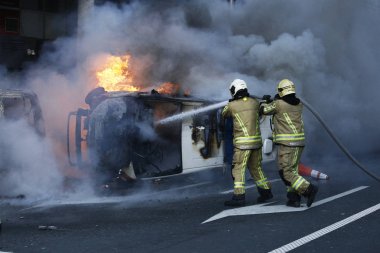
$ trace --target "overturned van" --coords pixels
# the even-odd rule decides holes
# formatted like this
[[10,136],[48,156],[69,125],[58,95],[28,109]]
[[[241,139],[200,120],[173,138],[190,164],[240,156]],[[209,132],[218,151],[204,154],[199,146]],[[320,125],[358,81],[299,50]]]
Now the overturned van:
[[22,119],[27,121],[29,126],[35,130],[37,134],[41,136],[45,136],[45,129],[44,122],[41,109],[37,95],[33,92],[28,90],[18,90],[0,89],[0,120],[6,120],[13,121]]
[[[67,150],[70,164],[83,168],[89,168],[102,175],[105,181],[123,172],[131,178],[145,178],[164,177],[195,172],[212,168],[225,166],[232,161],[232,128],[225,127],[221,128],[221,108],[207,111],[187,117],[183,117],[166,124],[158,124],[159,121],[170,116],[194,110],[212,104],[213,102],[186,96],[179,97],[159,94],[154,90],[150,93],[138,92],[107,92],[102,88],[97,88],[89,93],[85,100],[90,109],[79,109],[69,114],[67,128]],[[274,160],[275,156],[271,140],[272,134],[269,117],[260,118],[260,124],[263,141],[263,162]]]

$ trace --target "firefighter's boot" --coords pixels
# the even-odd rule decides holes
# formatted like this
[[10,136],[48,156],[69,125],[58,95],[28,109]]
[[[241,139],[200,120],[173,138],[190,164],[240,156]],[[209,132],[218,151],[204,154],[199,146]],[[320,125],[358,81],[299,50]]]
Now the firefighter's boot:
[[260,196],[257,199],[257,203],[263,203],[267,201],[268,200],[273,198],[273,193],[272,195],[271,189],[265,189],[258,187],[257,188]]
[[316,195],[318,191],[318,187],[316,185],[310,184],[309,187],[308,187],[303,195],[303,196],[307,198],[307,207],[310,207],[314,201]]
[[288,200],[286,204],[287,206],[294,207],[300,207],[301,197],[300,195],[295,192],[288,192],[287,195]]
[[245,194],[234,194],[231,199],[232,200],[228,200],[224,202],[224,205],[227,206],[245,206]]

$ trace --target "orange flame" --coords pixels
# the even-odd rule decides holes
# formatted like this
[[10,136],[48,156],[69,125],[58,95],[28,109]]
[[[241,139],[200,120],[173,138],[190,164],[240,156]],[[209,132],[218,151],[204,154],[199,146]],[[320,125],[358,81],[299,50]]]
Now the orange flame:
[[128,68],[129,62],[131,55],[127,55],[119,57],[115,56],[110,56],[107,58],[106,67],[102,70],[97,72],[96,75],[98,82],[98,86],[103,87],[107,91],[139,91],[141,88],[132,85],[133,80],[133,76],[131,72],[130,72]]
[[179,85],[173,83],[167,82],[166,82],[162,84],[156,89],[159,93],[164,94],[166,94],[175,95],[179,93]]
[[[104,69],[102,69],[96,72],[96,77],[98,81],[98,86],[103,87],[107,92],[114,91],[128,91],[133,92],[142,90],[142,88],[133,84],[135,81],[134,75],[131,72],[129,65],[131,57],[130,55],[120,56],[113,56],[108,56],[104,65]],[[163,94],[178,95],[181,87],[177,84],[166,82],[155,88],[157,92]]]
[[191,92],[192,91],[188,88],[187,87],[184,91],[184,96],[190,96]]

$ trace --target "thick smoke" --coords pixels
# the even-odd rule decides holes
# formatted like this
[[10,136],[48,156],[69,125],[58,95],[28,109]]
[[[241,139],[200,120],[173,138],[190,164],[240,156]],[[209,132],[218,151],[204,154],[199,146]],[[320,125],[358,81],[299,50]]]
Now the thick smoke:
[[50,145],[42,138],[36,134],[36,132],[27,125],[27,122],[21,120],[13,122],[3,122],[0,126],[0,144],[2,152],[0,157],[1,177],[0,191],[3,196],[15,197],[23,195],[29,198],[49,198],[53,195],[59,194],[62,189],[59,187],[62,183],[63,178],[57,169],[57,165]]
[[[141,71],[140,82],[147,85],[164,81],[176,82],[192,90],[192,95],[224,99],[228,98],[227,85],[235,78],[247,79],[252,94],[274,94],[276,83],[283,78],[290,78],[296,82],[298,94],[306,99],[318,109],[336,133],[353,152],[362,153],[376,153],[379,149],[377,144],[380,137],[376,133],[376,126],[379,121],[375,116],[380,111],[375,98],[378,75],[377,67],[380,59],[378,44],[380,34],[376,25],[380,19],[376,1],[320,1],[316,3],[309,1],[304,2],[294,1],[240,1],[232,8],[224,1],[136,1],[119,9],[112,5],[103,6],[95,9],[84,28],[83,46],[93,41],[97,41],[97,49],[115,53],[130,52],[145,68]],[[306,122],[310,155],[323,156],[338,152],[317,122],[307,113]],[[323,154],[315,152],[326,145],[333,148],[324,149]]]
[[[54,146],[55,156],[40,152],[35,157],[36,166],[24,167],[31,177],[57,178],[62,168],[67,166],[65,150],[67,113],[84,105],[84,96],[96,85],[95,71],[106,55],[132,55],[131,67],[136,74],[135,83],[147,87],[168,81],[180,84],[183,90],[189,88],[192,95],[211,99],[224,100],[229,98],[228,85],[235,77],[248,81],[250,93],[258,95],[275,94],[276,83],[283,78],[290,78],[295,82],[298,94],[313,104],[340,138],[355,153],[378,153],[380,138],[377,128],[380,122],[378,115],[380,111],[377,100],[377,83],[379,79],[380,51],[378,47],[380,36],[378,26],[380,19],[378,2],[374,0],[357,1],[351,0],[298,1],[294,0],[284,1],[266,0],[238,1],[233,8],[225,1],[219,0],[201,1],[149,1],[145,0],[123,5],[108,4],[97,6],[83,17],[83,22],[79,24],[77,35],[69,38],[61,38],[45,45],[37,63],[26,68],[22,75],[13,76],[1,68],[2,78],[1,87],[31,87],[39,96],[47,127],[47,140]],[[306,113],[305,123],[308,137],[307,155],[319,157],[337,154],[338,150],[311,115]],[[9,158],[14,158],[16,162],[24,157],[26,164],[30,158],[26,149],[19,149],[14,135],[7,135],[9,146],[20,155],[10,154]],[[33,140],[33,146],[39,147],[40,142]],[[36,173],[36,167],[45,171]],[[50,184],[46,184],[45,189],[51,189]]]

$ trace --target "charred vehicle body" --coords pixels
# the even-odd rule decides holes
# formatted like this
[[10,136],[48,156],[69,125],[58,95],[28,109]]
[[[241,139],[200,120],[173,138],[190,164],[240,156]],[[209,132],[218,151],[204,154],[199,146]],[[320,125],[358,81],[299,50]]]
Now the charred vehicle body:
[[23,119],[27,121],[30,126],[41,136],[45,136],[45,131],[44,122],[41,109],[37,95],[33,91],[19,90],[6,90],[0,89],[0,119],[5,120],[14,121]]
[[[165,124],[156,124],[159,120],[175,115],[194,110],[211,104],[213,102],[186,96],[181,97],[159,94],[153,90],[149,93],[139,92],[107,92],[102,88],[96,88],[88,94],[85,100],[90,109],[79,109],[69,114],[67,128],[67,146],[69,161],[72,165],[85,169],[89,169],[102,176],[103,181],[111,180],[116,175],[126,175],[128,179],[162,177],[190,173],[207,169],[224,166],[232,160],[232,129],[228,129],[228,121],[225,128],[221,127],[221,108],[200,113]],[[263,117],[260,123],[263,141],[263,161],[274,160],[273,144],[271,140],[272,134],[269,118]]]
[[0,198],[8,197],[15,194],[19,197],[24,195],[19,195],[14,184],[18,182],[12,180],[13,178],[8,176],[11,174],[19,173],[23,168],[29,165],[22,162],[24,157],[28,155],[18,150],[16,147],[25,145],[23,137],[25,133],[30,134],[35,134],[37,138],[45,136],[45,131],[44,122],[41,109],[37,95],[33,91],[19,90],[10,90],[0,89],[0,130],[1,134],[0,143],[1,152],[0,159]]

